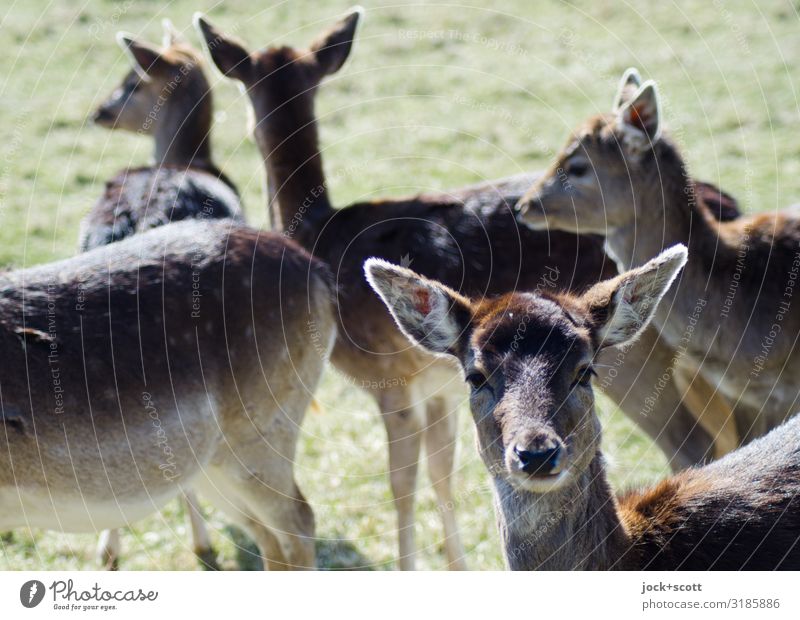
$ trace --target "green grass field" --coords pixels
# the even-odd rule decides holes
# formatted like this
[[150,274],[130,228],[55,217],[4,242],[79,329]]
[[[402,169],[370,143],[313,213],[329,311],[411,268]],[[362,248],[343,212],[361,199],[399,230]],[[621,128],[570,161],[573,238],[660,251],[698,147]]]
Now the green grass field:
[[[713,181],[738,197],[745,212],[771,209],[797,202],[800,195],[800,152],[795,61],[800,55],[797,5],[780,1],[630,3],[590,0],[531,2],[524,0],[446,3],[362,0],[367,10],[356,47],[346,68],[319,90],[318,107],[326,170],[335,204],[345,205],[360,199],[447,188],[545,167],[571,127],[588,114],[609,109],[619,76],[631,64],[660,83],[668,126],[678,137],[696,177]],[[193,12],[201,9],[223,28],[236,30],[253,48],[276,43],[303,45],[349,7],[345,1],[226,2],[218,6],[187,0],[169,2],[89,0],[85,3],[11,0],[0,9],[0,266],[24,267],[73,255],[80,221],[115,170],[148,161],[151,145],[145,138],[102,130],[86,121],[92,109],[116,86],[129,67],[113,36],[121,28],[158,42],[161,18],[168,17],[198,45],[189,23]],[[330,372],[319,390],[320,409],[307,415],[298,461],[298,478],[317,515],[320,567],[393,568],[395,553],[394,512],[385,471],[385,436],[372,401]],[[455,495],[471,568],[503,568],[487,479],[474,447],[474,434],[468,412],[462,407]],[[217,162],[240,185],[252,224],[265,225],[262,165],[255,144],[247,135],[246,102],[235,85],[213,74],[217,107],[214,143]],[[193,569],[197,566],[178,502],[123,533],[123,569]],[[0,569],[92,569],[96,536],[17,530],[0,536]],[[602,401],[606,449],[612,460],[612,482],[619,487],[641,484],[665,475],[665,461],[657,449],[609,403]],[[427,478],[420,479],[417,531],[421,568],[442,569],[441,530]],[[207,510],[223,568],[254,568],[253,547],[228,527],[224,515]]]

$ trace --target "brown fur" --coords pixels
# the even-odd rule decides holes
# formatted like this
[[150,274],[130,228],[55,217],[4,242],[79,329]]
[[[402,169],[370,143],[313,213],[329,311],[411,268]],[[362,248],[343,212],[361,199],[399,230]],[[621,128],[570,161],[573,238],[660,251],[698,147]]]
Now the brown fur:
[[[471,388],[470,402],[477,431],[480,452],[494,483],[499,527],[510,569],[740,570],[798,569],[800,562],[800,420],[796,417],[771,433],[707,466],[688,469],[650,488],[614,496],[607,480],[600,445],[600,426],[594,408],[594,396],[587,370],[601,347],[623,344],[643,328],[686,259],[685,248],[681,252],[665,253],[639,269],[593,287],[582,296],[514,293],[495,300],[470,300],[439,283],[375,258],[366,264],[368,279],[409,339],[434,353],[451,355],[460,362]],[[522,454],[540,454],[556,445],[560,457],[534,470],[523,469]]]
[[[284,567],[313,567],[313,515],[294,481],[292,465],[299,426],[326,361],[335,330],[327,268],[279,235],[246,229],[229,222],[186,221],[165,226],[58,263],[5,274],[0,279],[0,346],[6,362],[0,370],[3,412],[10,407],[12,421],[0,435],[0,528],[28,526],[87,531],[124,525],[149,513],[185,489],[199,488],[202,494],[250,532],[266,560]],[[309,326],[313,325],[320,346],[310,343]]]
[[[210,137],[213,114],[213,102],[201,55],[183,40],[174,40],[161,50],[127,38],[121,43],[139,66],[129,71],[121,85],[94,113],[95,123],[111,129],[120,129],[153,136],[155,145],[154,165],[123,170],[107,183],[104,193],[82,222],[79,248],[83,251],[122,239],[135,233],[171,222],[190,218],[207,219],[229,218],[244,221],[238,192],[229,178],[212,161]],[[141,72],[146,74],[149,81],[142,79]]]
[[[591,117],[575,131],[554,165],[523,200],[526,223],[544,226],[543,212],[550,227],[567,231],[578,227],[607,234],[607,248],[624,269],[639,264],[669,245],[679,242],[687,244],[691,259],[679,283],[657,313],[654,322],[668,344],[685,347],[687,361],[708,384],[715,386],[726,402],[731,404],[740,442],[762,435],[794,414],[800,404],[800,354],[793,343],[800,328],[800,315],[781,305],[794,303],[790,284],[797,277],[800,241],[800,220],[796,209],[739,218],[729,222],[718,222],[699,204],[684,162],[676,146],[663,135],[645,149],[633,148],[626,138],[630,132],[615,114]],[[583,181],[573,181],[571,191],[557,181],[557,170],[569,169],[577,158],[590,161],[594,171]],[[773,344],[766,341],[772,328],[780,331]]]
[[[424,384],[426,376],[440,372],[441,363],[408,346],[361,277],[362,262],[375,255],[400,263],[405,257],[419,272],[450,284],[466,294],[491,296],[513,290],[539,287],[581,290],[616,271],[605,258],[599,237],[534,233],[514,222],[513,206],[537,175],[521,175],[467,188],[400,199],[377,200],[334,210],[328,196],[319,147],[313,97],[328,65],[319,59],[319,50],[340,49],[345,58],[355,29],[352,15],[321,35],[308,49],[272,48],[250,54],[242,43],[223,34],[202,18],[198,23],[216,63],[222,72],[245,83],[257,120],[255,136],[265,161],[270,196],[270,213],[273,224],[329,264],[336,274],[340,316],[339,335],[331,361],[370,392],[379,404],[390,442],[390,469],[408,473],[394,476],[393,490],[396,497],[413,497],[422,430],[435,419],[431,412],[409,411],[410,403],[421,401],[421,395],[394,387],[390,390],[372,386]],[[653,416],[643,416],[634,396],[638,385],[654,385],[673,353],[649,333],[644,347],[631,349],[617,378],[608,382],[608,391],[671,457],[674,468],[696,463],[710,455],[712,440],[681,405],[681,395],[673,385],[667,386]],[[706,183],[699,185],[726,217],[736,212],[734,201]],[[433,451],[452,462],[453,436],[447,434]],[[400,529],[408,531],[414,526],[408,502],[403,503]],[[401,567],[411,567],[412,542],[401,543]],[[453,506],[448,488],[437,489],[441,506]],[[449,463],[440,475],[450,480]],[[547,283],[546,277],[557,273],[557,282]]]

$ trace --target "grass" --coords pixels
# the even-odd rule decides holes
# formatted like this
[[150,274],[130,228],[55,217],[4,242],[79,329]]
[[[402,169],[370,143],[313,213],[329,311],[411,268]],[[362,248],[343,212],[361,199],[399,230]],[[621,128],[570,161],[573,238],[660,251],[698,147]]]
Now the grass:
[[[789,2],[619,2],[582,0],[534,3],[508,0],[482,7],[474,0],[453,4],[363,0],[368,12],[350,63],[320,90],[318,106],[326,167],[335,203],[343,205],[365,198],[456,186],[545,167],[571,127],[588,114],[609,109],[619,74],[631,64],[660,82],[668,125],[679,139],[695,176],[716,182],[739,198],[746,212],[790,205],[800,194],[797,90],[790,62],[800,55],[797,7]],[[221,26],[236,31],[254,47],[273,43],[306,44],[347,7],[347,2],[275,2],[260,9],[242,0],[216,5],[185,0],[166,3],[99,0],[77,3],[19,0],[0,8],[0,237],[0,266],[23,267],[73,255],[80,219],[100,193],[105,179],[124,166],[148,161],[151,145],[145,138],[103,131],[86,122],[91,109],[120,82],[128,63],[113,41],[118,28],[158,41],[162,16],[188,31],[192,11],[202,9]],[[385,472],[385,437],[372,401],[330,372],[318,392],[322,410],[308,413],[298,459],[298,477],[317,514],[320,566],[393,568],[395,553],[394,513]],[[215,74],[217,110],[214,143],[217,161],[241,187],[251,223],[264,225],[263,172],[254,142],[247,137],[246,104],[236,87]],[[459,517],[472,568],[502,568],[487,480],[473,445],[472,423],[465,408],[460,417],[459,464],[455,480]],[[195,569],[182,508],[176,503],[124,532],[123,569]],[[93,569],[94,536],[16,530],[0,538],[0,569]],[[632,487],[665,474],[665,461],[656,448],[608,402],[601,404],[607,452],[613,456],[612,483]],[[444,564],[432,491],[423,476],[419,485],[418,531],[422,568],[441,569]],[[251,548],[219,513],[209,510],[209,521],[223,568],[256,567]]]

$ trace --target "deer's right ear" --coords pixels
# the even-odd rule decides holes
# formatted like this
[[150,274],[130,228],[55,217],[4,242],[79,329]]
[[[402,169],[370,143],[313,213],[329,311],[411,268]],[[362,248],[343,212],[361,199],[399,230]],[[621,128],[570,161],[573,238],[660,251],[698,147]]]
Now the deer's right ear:
[[643,84],[617,112],[618,121],[623,131],[622,140],[633,154],[639,154],[652,147],[659,140],[661,133],[661,121],[660,100],[655,82],[649,80]]
[[132,34],[120,31],[116,36],[117,43],[129,57],[134,69],[142,80],[149,82],[152,78],[151,75],[163,67],[167,63],[161,56],[159,51],[155,46],[136,40]]
[[461,356],[471,322],[472,314],[468,300],[440,283],[429,280],[409,270],[376,258],[370,258],[365,263],[365,272],[368,281],[384,302],[403,333],[414,343],[433,353]]
[[684,245],[679,244],[668,249],[641,267],[622,274],[614,278],[595,285],[584,294],[582,298],[587,308],[596,342],[599,348],[624,344],[636,338],[648,324],[662,298],[671,285],[681,269],[687,262],[688,252]]
[[641,76],[636,68],[630,66],[624,73],[619,83],[612,110],[615,114],[621,107],[631,99],[638,90],[642,83]]
[[358,25],[364,12],[363,8],[357,6],[352,8],[349,14],[320,36],[311,44],[310,50],[316,58],[318,64],[324,75],[329,75],[339,70],[343,65],[351,52]]
[[193,15],[193,24],[203,39],[214,64],[225,76],[242,81],[248,81],[251,76],[252,60],[249,53],[242,42],[223,33],[211,24],[201,12]]

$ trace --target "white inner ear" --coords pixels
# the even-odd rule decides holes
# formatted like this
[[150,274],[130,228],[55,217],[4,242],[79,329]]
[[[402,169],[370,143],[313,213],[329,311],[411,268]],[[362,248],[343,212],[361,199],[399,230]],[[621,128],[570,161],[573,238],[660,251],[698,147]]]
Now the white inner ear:
[[688,255],[685,246],[679,244],[666,250],[646,264],[616,291],[613,298],[614,312],[599,334],[604,347],[623,344],[636,338],[649,322],[662,298],[672,285],[680,270],[686,263]]
[[630,281],[614,293],[614,299],[613,303],[615,307],[613,314],[601,332],[601,342],[603,346],[611,346],[623,344],[635,338],[645,325],[647,316],[642,317],[636,305],[629,303],[636,283]]
[[[459,335],[459,329],[455,322],[450,314],[450,308],[451,300],[438,290],[424,287],[424,292],[428,297],[430,308],[429,313],[419,313],[422,317],[421,326],[422,331],[426,334],[427,346],[438,351],[443,351],[449,349],[457,342]],[[417,292],[421,291],[422,287]]]
[[365,263],[366,276],[370,284],[383,300],[403,333],[413,342],[434,353],[443,354],[449,353],[460,337],[460,329],[451,312],[452,300],[446,291],[431,283],[426,282],[414,273],[381,260],[372,258]]

